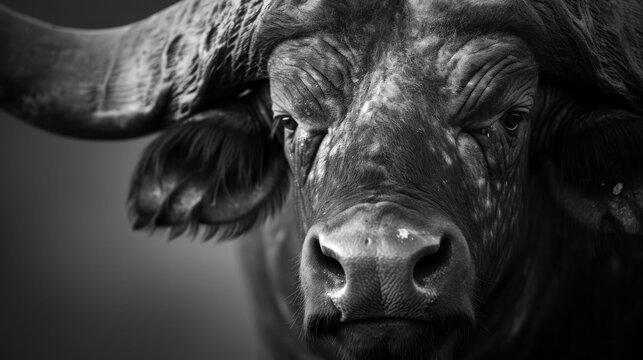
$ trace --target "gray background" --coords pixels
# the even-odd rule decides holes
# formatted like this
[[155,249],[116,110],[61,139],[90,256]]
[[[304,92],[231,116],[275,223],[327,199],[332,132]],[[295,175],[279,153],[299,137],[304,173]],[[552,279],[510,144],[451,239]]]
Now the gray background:
[[[169,243],[164,236],[132,232],[126,217],[125,204],[130,176],[139,156],[151,137],[133,141],[93,142],[59,137],[33,128],[0,111],[0,228],[2,236],[0,252],[0,359],[240,359],[261,357],[249,303],[249,292],[239,265],[234,243],[216,244],[181,238]],[[175,2],[166,0],[0,0],[1,4],[50,22],[68,26],[92,28],[115,26],[138,20]]]

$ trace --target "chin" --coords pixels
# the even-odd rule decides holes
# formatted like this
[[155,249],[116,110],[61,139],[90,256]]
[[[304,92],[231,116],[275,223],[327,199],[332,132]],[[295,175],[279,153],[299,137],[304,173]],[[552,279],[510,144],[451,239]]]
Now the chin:
[[308,336],[309,344],[330,359],[355,360],[404,359],[450,359],[454,343],[463,328],[455,321],[446,321],[440,322],[400,319],[383,318],[346,322],[340,322],[333,324],[327,322],[327,326],[320,332]]

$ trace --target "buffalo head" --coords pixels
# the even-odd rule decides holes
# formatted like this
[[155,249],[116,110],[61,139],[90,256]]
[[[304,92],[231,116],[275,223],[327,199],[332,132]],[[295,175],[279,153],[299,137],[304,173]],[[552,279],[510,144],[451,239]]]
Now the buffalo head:
[[[0,100],[4,107],[38,126],[73,136],[115,138],[134,136],[169,127],[147,150],[134,177],[129,206],[136,228],[170,227],[172,236],[205,227],[207,236],[236,237],[281,207],[290,183],[297,259],[294,326],[302,331],[310,346],[325,356],[349,358],[450,356],[456,343],[480,321],[480,313],[501,294],[498,283],[521,288],[518,295],[505,301],[514,321],[499,328],[511,335],[521,331],[520,305],[542,279],[529,277],[557,245],[572,230],[589,240],[600,236],[632,242],[643,233],[643,48],[641,5],[604,1],[245,1],[183,1],[162,13],[127,27],[97,32],[81,32],[54,28],[2,10],[0,32]],[[491,324],[499,317],[487,313]]]

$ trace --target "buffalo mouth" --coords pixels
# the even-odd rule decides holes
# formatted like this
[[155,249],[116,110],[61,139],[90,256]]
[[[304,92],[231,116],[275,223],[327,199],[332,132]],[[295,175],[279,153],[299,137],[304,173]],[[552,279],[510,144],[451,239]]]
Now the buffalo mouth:
[[434,358],[437,354],[445,351],[445,347],[453,344],[466,330],[471,328],[473,322],[466,316],[454,315],[452,316],[442,316],[435,320],[430,320],[407,318],[383,317],[345,321],[341,321],[337,318],[329,317],[319,317],[311,321],[306,329],[308,342],[312,347],[325,353],[329,358],[362,360],[393,359],[427,359]]

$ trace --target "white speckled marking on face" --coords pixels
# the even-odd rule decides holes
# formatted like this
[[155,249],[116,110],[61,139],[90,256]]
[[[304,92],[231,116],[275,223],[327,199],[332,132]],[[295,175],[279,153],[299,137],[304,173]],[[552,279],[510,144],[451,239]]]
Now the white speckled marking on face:
[[453,165],[453,161],[450,155],[445,152],[442,153],[442,154],[444,161],[447,166],[451,166]]
[[388,76],[382,72],[374,76],[374,80],[375,84],[373,88],[369,93],[369,98],[362,105],[359,112],[357,123],[370,122],[373,114],[383,109],[395,107],[402,95],[402,92],[400,88],[400,76],[398,73]]
[[397,237],[404,240],[408,238],[409,236],[409,232],[407,229],[401,228],[397,230]]
[[490,198],[488,196],[487,199],[486,199],[484,204],[485,208],[490,209],[492,206],[492,202]]
[[453,133],[452,131],[447,131],[447,133],[446,138],[450,145],[451,144],[453,146],[457,146],[457,143],[456,138]]
[[[436,47],[440,43],[441,39],[438,35],[431,34],[430,35],[421,37],[416,39],[413,43],[412,49],[415,53],[419,54],[423,54],[426,52],[430,51]],[[414,37],[413,31],[410,35]],[[415,29],[417,33],[417,28],[415,28]]]
[[348,142],[346,140],[340,139],[340,140],[331,145],[330,144],[331,148],[328,154],[329,158],[331,159],[340,156],[345,153],[348,146]]
[[619,182],[619,183],[616,184],[612,190],[612,194],[615,196],[616,196],[620,195],[624,186],[624,184]]
[[375,139],[374,138],[373,143],[371,143],[368,149],[369,153],[373,155],[374,154],[376,154],[380,152],[382,147],[381,143]]

